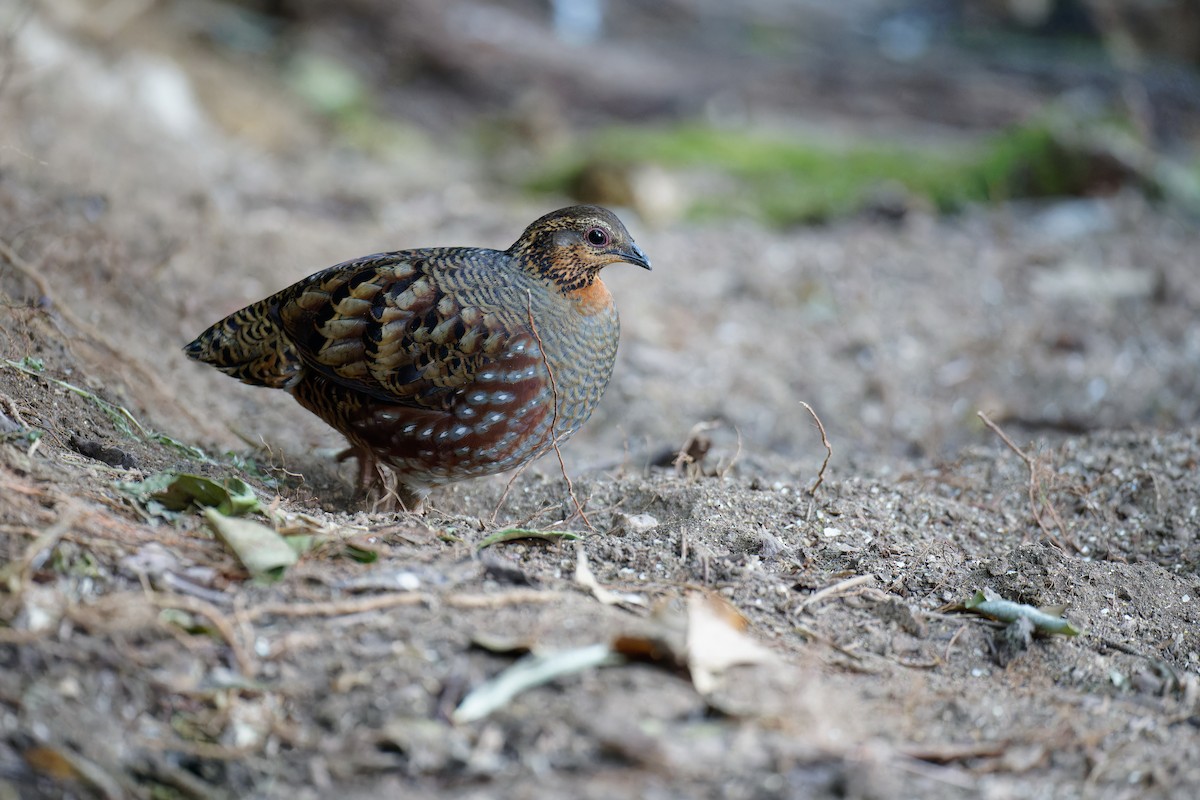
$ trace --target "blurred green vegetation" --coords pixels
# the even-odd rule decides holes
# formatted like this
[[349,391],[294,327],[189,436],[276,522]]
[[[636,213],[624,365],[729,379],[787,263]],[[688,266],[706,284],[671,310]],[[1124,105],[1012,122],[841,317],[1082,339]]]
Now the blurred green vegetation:
[[[715,175],[721,190],[690,193],[683,212],[694,219],[747,214],[775,226],[817,223],[866,210],[885,202],[921,203],[945,214],[972,204],[992,204],[1020,198],[1087,195],[1106,192],[1131,183],[1156,195],[1154,181],[1120,151],[1138,148],[1127,126],[1115,119],[1095,126],[1048,117],[971,144],[949,147],[943,143],[898,145],[868,141],[831,141],[817,137],[770,135],[761,132],[718,129],[691,123],[668,128],[613,127],[599,132],[552,163],[526,185],[533,192],[565,193],[586,201],[619,203],[627,198],[598,195],[593,177],[598,172],[617,176],[650,164],[680,176]],[[1092,135],[1103,129],[1105,137]]]
[[342,143],[380,158],[391,158],[417,155],[427,151],[430,145],[426,137],[414,127],[380,111],[380,101],[364,78],[340,60],[309,50],[302,50],[286,63],[283,74],[288,85],[307,107],[327,122]]

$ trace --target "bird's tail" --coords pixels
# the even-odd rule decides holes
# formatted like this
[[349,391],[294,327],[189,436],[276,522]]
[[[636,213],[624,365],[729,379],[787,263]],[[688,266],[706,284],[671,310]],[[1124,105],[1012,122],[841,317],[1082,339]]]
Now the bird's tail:
[[267,298],[244,308],[215,323],[184,348],[189,357],[207,363],[245,383],[273,388],[288,388],[298,381],[304,367],[298,351],[282,329],[273,298]]

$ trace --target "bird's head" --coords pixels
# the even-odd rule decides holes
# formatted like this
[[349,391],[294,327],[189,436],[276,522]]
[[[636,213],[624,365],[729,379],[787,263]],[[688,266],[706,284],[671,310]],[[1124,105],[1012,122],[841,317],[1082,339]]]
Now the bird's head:
[[623,262],[651,269],[650,261],[634,241],[622,222],[609,210],[596,206],[578,205],[551,212],[530,224],[519,238],[506,252],[521,263],[523,267],[555,282],[563,292],[568,294],[586,289],[596,282],[600,270],[609,264]]

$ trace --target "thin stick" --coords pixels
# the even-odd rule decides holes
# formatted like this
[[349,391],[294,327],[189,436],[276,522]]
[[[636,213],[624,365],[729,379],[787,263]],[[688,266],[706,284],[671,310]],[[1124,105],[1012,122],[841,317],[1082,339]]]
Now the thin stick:
[[28,430],[29,426],[23,418],[19,409],[14,402],[8,395],[0,394],[0,406],[12,418],[13,422],[19,425],[21,430]]
[[854,660],[859,662],[863,661],[863,656],[840,644],[831,638],[807,627],[803,625],[795,625],[793,631],[809,639],[819,642],[836,651]]
[[970,792],[978,788],[978,782],[968,774],[957,768],[939,765],[915,759],[902,757],[891,760],[891,764],[900,770],[952,787]]
[[218,632],[226,641],[243,676],[250,678],[256,677],[258,670],[257,663],[242,645],[228,617],[213,604],[192,596],[150,592],[145,595],[150,602],[162,609],[177,608],[206,617]]
[[52,634],[54,630],[28,630],[3,627],[0,630],[0,644],[10,645],[23,645],[32,643],[37,641],[44,636],[48,636]]
[[967,629],[967,625],[961,625],[952,636],[945,649],[943,657],[943,663],[949,664],[951,653],[954,646],[959,638]]
[[560,469],[567,485],[570,496],[580,517],[592,532],[596,531],[583,509],[575,493],[572,481],[567,471],[559,446],[557,428],[559,401],[555,376],[548,359],[547,353],[533,317],[532,308],[532,293],[527,291],[527,312],[530,328],[536,340],[549,378],[553,401],[551,427],[551,443],[560,465]]
[[207,759],[228,761],[245,759],[249,755],[255,752],[255,748],[243,748],[231,747],[215,743],[182,739],[177,737],[165,738],[156,738],[136,736],[132,739],[143,747],[157,751],[182,753]]
[[940,765],[970,759],[1002,756],[1011,746],[1011,742],[1003,741],[992,741],[959,743],[914,744],[900,747],[899,751],[908,758]]
[[991,430],[1016,454],[1025,462],[1028,467],[1033,468],[1033,460],[1014,443],[999,426],[996,425],[984,412],[980,410],[977,415],[987,427]]
[[806,401],[800,401],[801,405],[808,411],[815,421],[817,425],[821,435],[822,442],[826,450],[826,456],[820,468],[816,483],[810,488],[809,493],[811,497],[815,497],[815,494],[819,486],[823,483],[825,471],[833,452],[821,420],[812,407]]
[[872,582],[874,578],[873,574],[868,573],[844,580],[816,592],[804,600],[797,608],[795,613],[801,613],[810,606],[836,595],[843,594],[861,585]]
[[530,589],[520,589],[498,594],[479,593],[454,595],[444,598],[445,605],[460,609],[490,609],[513,605],[532,604],[545,604],[561,602],[567,596],[564,592]]
[[1066,550],[1063,544],[1046,523],[1039,512],[1039,506],[1044,504],[1058,528],[1063,540],[1067,542],[1074,551],[1079,552],[1080,548],[1070,536],[1048,498],[1039,499],[1037,478],[1039,470],[1038,462],[1019,448],[981,409],[977,414],[981,421],[1003,441],[1005,445],[1023,460],[1029,472],[1028,494],[1032,516],[1039,528],[1051,543],[1061,550]]
[[423,594],[408,592],[381,595],[358,599],[338,601],[323,601],[304,603],[267,603],[245,610],[246,618],[252,621],[264,616],[303,617],[316,616],[343,616],[404,606],[419,605],[427,602],[428,598]]

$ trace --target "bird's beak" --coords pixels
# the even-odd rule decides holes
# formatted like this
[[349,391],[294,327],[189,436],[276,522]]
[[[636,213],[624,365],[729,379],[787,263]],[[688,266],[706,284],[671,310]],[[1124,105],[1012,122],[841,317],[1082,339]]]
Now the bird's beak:
[[639,266],[647,270],[651,270],[651,264],[648,258],[638,245],[631,242],[628,248],[622,249],[618,254],[621,260],[627,263]]

